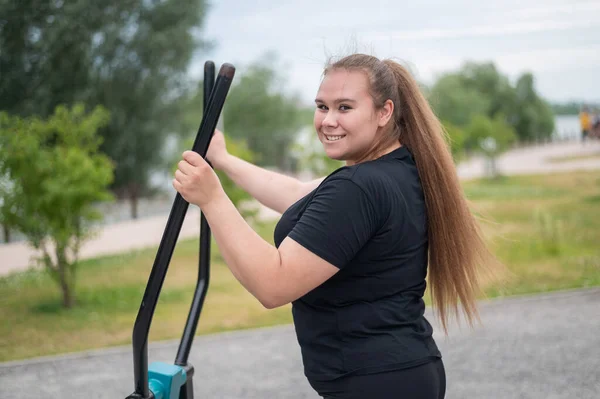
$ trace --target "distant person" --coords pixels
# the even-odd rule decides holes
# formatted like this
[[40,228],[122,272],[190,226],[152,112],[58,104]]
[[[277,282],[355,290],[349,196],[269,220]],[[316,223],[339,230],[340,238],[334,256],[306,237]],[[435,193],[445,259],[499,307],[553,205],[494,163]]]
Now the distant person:
[[600,109],[596,108],[593,115],[591,125],[591,137],[598,139],[600,139]]
[[365,399],[407,398],[440,399],[445,397],[446,377],[441,354],[433,338],[433,328],[425,317],[424,293],[428,284],[444,329],[460,305],[469,321],[477,318],[476,300],[479,289],[480,267],[493,265],[494,259],[486,247],[482,234],[465,198],[441,125],[409,72],[397,62],[355,53],[327,66],[315,99],[314,127],[327,155],[347,163],[324,178],[305,182],[258,167],[228,153],[223,134],[216,130],[207,155],[208,160],[264,205],[283,214],[274,231],[275,247],[261,238],[243,219],[225,193],[216,174],[198,154],[186,151],[172,183],[186,200],[199,206],[206,217],[225,261],[239,282],[267,308],[275,308],[291,303],[296,333],[301,350],[305,374],[312,387],[324,398]]
[[592,122],[588,107],[587,106],[583,106],[579,115],[582,138],[582,141],[586,141],[590,133],[591,128],[592,126],[591,122]]

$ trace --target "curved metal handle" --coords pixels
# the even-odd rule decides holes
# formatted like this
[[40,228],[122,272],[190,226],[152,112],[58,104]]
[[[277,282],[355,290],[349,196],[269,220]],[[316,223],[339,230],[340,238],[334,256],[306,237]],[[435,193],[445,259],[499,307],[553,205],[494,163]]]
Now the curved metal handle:
[[[201,213],[200,224],[199,257],[198,279],[191,306],[186,323],[175,360],[175,364],[181,366],[186,366],[200,316],[208,289],[210,277],[210,251],[211,237],[210,228],[206,219],[203,213]],[[215,64],[211,61],[206,61],[204,68],[204,113],[206,111],[215,82]]]
[[[134,326],[132,338],[134,362],[135,395],[140,395],[143,399],[151,398],[148,386],[148,359],[147,342],[151,321],[166,274],[189,204],[178,192],[175,198],[158,250]],[[221,67],[213,90],[192,149],[204,157],[221,112],[235,72],[235,66],[225,63]]]

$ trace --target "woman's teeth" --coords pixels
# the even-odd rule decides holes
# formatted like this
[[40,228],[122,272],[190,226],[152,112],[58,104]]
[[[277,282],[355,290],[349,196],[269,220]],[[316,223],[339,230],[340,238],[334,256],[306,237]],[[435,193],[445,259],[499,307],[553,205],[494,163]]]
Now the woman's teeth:
[[325,135],[326,139],[329,141],[336,141],[341,139],[345,137],[345,135],[339,136],[331,136]]

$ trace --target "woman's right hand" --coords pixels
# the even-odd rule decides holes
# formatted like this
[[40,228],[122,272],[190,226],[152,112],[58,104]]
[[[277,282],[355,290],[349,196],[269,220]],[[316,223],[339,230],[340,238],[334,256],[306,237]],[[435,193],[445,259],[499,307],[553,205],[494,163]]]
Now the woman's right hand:
[[217,169],[221,169],[226,159],[229,154],[227,150],[226,145],[225,139],[223,133],[216,128],[212,138],[206,155],[206,159],[211,163],[213,167]]

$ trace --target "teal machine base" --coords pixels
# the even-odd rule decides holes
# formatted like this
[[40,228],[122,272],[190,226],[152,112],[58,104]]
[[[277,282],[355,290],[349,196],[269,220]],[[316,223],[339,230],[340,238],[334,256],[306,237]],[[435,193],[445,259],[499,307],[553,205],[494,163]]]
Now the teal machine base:
[[159,362],[153,362],[149,367],[148,371],[149,383],[149,389],[154,395],[155,399],[179,399],[180,391],[181,387],[186,383],[186,372],[182,367],[170,364]]

